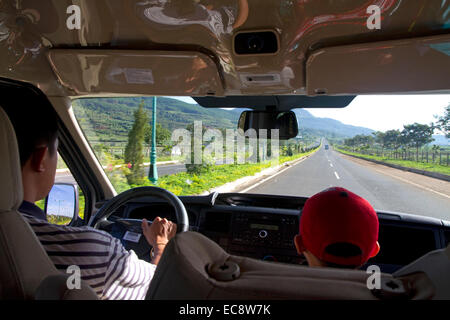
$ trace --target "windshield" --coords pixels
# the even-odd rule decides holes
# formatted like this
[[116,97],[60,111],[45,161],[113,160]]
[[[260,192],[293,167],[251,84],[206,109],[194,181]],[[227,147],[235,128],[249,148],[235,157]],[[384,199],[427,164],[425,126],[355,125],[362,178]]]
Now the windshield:
[[309,197],[329,187],[341,186],[367,199],[376,210],[409,213],[450,220],[450,154],[448,121],[450,104],[450,95],[407,95],[401,96],[358,96],[346,108],[308,109],[293,109],[297,117],[299,131],[297,136],[288,140],[269,139],[266,131],[257,136],[251,129],[245,132],[237,130],[237,124],[243,109],[205,108],[199,106],[190,97],[148,97],[86,98],[73,100],[73,109],[78,122],[108,177],[118,193],[133,187],[155,185],[171,191],[177,195],[199,195],[217,191],[285,195]]

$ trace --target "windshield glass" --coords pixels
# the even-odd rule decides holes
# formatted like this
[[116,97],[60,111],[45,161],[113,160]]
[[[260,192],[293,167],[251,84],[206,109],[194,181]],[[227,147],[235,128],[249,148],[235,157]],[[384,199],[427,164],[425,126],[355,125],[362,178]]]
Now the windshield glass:
[[293,109],[297,117],[299,131],[297,136],[288,140],[268,139],[267,132],[258,137],[250,130],[239,133],[237,125],[242,109],[202,108],[190,97],[148,97],[86,98],[73,100],[73,110],[80,126],[112,184],[119,193],[132,187],[154,185],[167,189],[178,195],[199,195],[217,191],[284,195],[309,197],[328,187],[341,186],[367,199],[376,210],[410,213],[450,220],[450,174],[449,117],[450,95],[407,95],[401,96],[357,96],[347,108],[309,109]]

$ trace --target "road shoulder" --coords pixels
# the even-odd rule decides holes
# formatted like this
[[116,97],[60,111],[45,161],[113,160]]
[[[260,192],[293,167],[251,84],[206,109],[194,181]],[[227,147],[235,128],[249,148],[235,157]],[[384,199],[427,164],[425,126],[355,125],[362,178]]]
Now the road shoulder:
[[371,161],[346,155],[342,153],[338,153],[341,157],[345,159],[369,168],[380,173],[402,181],[410,184],[425,190],[430,191],[434,193],[450,199],[450,183],[446,181],[403,170],[394,168],[380,164],[375,163]]

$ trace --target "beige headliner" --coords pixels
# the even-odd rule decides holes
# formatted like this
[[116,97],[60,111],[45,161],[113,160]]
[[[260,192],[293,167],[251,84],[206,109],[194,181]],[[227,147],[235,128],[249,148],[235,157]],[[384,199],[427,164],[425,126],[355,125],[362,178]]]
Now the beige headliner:
[[[448,2],[439,0],[348,0],[322,1],[300,0],[296,1],[240,0],[157,0],[151,1],[129,0],[80,0],[76,1],[54,0],[10,0],[0,2],[0,76],[32,83],[42,89],[48,96],[107,95],[128,94],[173,95],[300,94],[329,94],[406,93],[436,91],[450,92],[449,22]],[[250,30],[273,30],[278,35],[280,47],[277,54],[240,56],[233,53],[233,37],[236,33]],[[122,79],[120,85],[114,86],[114,62],[123,68],[140,69],[141,74],[150,71],[154,77],[152,84],[128,82]],[[70,30],[66,27],[67,7],[73,3],[81,8],[81,30]],[[372,4],[378,5],[382,13],[381,30],[369,30],[365,24],[368,18],[367,7]],[[244,76],[270,74],[274,80],[268,83],[247,83]],[[89,59],[87,50],[102,51],[103,58]],[[132,50],[145,58],[137,60],[123,53]],[[179,59],[179,55],[188,52],[192,60]],[[70,50],[71,59],[67,59],[66,50]],[[96,74],[95,85],[91,82]]]

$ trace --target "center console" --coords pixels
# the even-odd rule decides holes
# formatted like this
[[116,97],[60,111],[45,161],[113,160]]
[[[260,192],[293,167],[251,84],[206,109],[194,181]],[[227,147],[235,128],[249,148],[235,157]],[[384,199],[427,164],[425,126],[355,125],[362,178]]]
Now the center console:
[[222,212],[214,211],[212,212],[206,212],[200,219],[200,231],[216,242],[225,250],[230,254],[246,256],[257,259],[290,263],[299,263],[301,259],[296,251],[293,240],[295,235],[298,234],[298,214],[282,215],[266,213],[236,212]]

